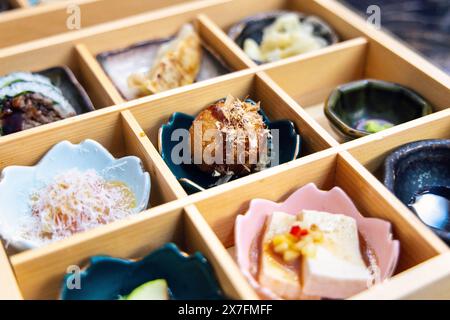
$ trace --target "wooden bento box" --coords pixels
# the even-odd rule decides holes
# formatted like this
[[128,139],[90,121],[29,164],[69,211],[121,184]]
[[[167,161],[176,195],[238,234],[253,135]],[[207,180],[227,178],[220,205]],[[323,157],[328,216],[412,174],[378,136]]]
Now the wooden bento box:
[[[370,26],[361,18],[334,0],[245,0],[206,0],[177,6],[55,36],[0,49],[0,75],[19,70],[36,71],[59,65],[69,66],[85,89],[98,110],[40,127],[1,137],[0,169],[13,165],[34,165],[53,145],[65,139],[77,144],[86,139],[96,140],[117,157],[132,155],[138,156],[151,176],[151,209],[127,219],[114,222],[37,249],[11,254],[0,248],[0,299],[56,299],[68,265],[82,265],[92,256],[101,254],[125,258],[137,258],[168,242],[174,242],[187,252],[201,251],[208,259],[226,296],[235,299],[258,299],[258,295],[244,277],[228,249],[234,247],[234,224],[236,216],[245,212],[251,199],[260,198],[279,202],[300,187],[312,182],[325,191],[337,185],[348,194],[364,216],[386,219],[392,223],[394,237],[400,241],[400,256],[398,266],[392,278],[358,295],[353,299],[404,299],[413,298],[450,299],[450,248],[427,227],[380,182],[379,169],[386,156],[397,147],[416,140],[450,138],[450,77],[390,36]],[[204,106],[228,94],[243,97],[249,95],[262,103],[270,119],[290,119],[301,132],[303,153],[298,159],[192,195],[185,192],[158,152],[158,129],[176,111],[196,115]],[[173,34],[186,22],[194,22],[204,43],[218,53],[234,71],[215,78],[139,99],[125,101],[95,58],[101,52],[118,49],[150,39],[167,37]],[[435,106],[435,113],[347,143],[335,135],[323,113],[323,105],[332,88],[363,77],[395,82],[414,89]],[[226,30],[234,23],[252,14],[277,9],[290,9],[316,15],[328,22],[339,34],[341,41],[326,48],[267,64],[257,65],[226,35]],[[154,9],[167,1],[160,1],[144,10]]]
[[[130,16],[141,14],[158,15],[158,10],[169,9],[175,5],[185,6],[189,8],[195,0],[190,1],[176,0],[128,0],[125,6],[122,0],[63,0],[35,5],[31,6],[28,0],[2,0],[9,2],[8,10],[0,12],[0,47],[5,47],[54,35],[75,31],[95,25],[109,22]],[[72,15],[80,13],[79,26],[73,26],[70,24]]]

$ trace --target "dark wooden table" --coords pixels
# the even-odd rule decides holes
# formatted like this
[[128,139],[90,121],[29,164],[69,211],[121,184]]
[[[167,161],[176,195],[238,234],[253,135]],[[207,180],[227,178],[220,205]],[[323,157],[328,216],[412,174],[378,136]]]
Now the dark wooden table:
[[340,0],[354,9],[364,16],[368,16],[366,12],[369,5],[378,5],[381,10],[381,26],[402,40],[408,45],[419,52],[448,73],[450,73],[450,0]]

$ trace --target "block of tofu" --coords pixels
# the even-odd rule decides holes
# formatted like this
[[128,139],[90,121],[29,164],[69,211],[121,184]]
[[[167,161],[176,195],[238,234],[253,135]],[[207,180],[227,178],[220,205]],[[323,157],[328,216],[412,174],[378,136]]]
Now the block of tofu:
[[275,259],[270,252],[270,243],[275,235],[283,234],[289,232],[292,225],[297,219],[296,216],[287,214],[283,212],[275,212],[266,220],[265,232],[262,241],[262,250],[260,258],[260,264],[258,281],[262,287],[266,287],[279,296],[285,299],[300,299],[302,292],[298,271],[293,268],[288,268]]
[[324,234],[324,240],[322,244],[317,244],[316,253],[313,257],[303,257],[301,269],[301,277],[303,285],[303,293],[307,295],[316,295],[327,298],[338,299],[344,299],[349,297],[366,289],[371,278],[371,275],[363,259],[360,249],[358,232],[356,221],[352,218],[345,215],[314,211],[304,210],[299,216],[299,220],[302,220],[302,226],[310,228],[314,223]]

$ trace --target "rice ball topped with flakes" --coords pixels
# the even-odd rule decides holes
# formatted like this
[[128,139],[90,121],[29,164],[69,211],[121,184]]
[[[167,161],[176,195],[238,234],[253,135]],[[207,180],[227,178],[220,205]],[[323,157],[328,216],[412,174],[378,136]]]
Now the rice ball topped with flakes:
[[260,104],[248,99],[240,100],[230,95],[209,106],[198,115],[190,128],[191,146],[191,153],[193,161],[201,171],[209,173],[215,176],[243,176],[263,169],[269,165],[269,155],[271,134],[260,111]]

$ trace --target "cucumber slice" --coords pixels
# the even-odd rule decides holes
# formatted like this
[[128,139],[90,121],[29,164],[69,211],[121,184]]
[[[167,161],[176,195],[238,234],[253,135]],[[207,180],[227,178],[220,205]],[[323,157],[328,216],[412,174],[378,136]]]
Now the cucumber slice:
[[166,280],[162,279],[158,279],[146,283],[133,290],[126,298],[126,300],[169,300],[168,287]]
[[15,72],[7,75],[3,77],[0,77],[0,88],[11,85],[12,83],[21,82],[34,82],[48,85],[52,86],[51,80],[48,78],[42,75],[25,72]]
[[7,86],[0,89],[0,105],[1,101],[8,97],[13,97],[30,92],[38,93],[50,99],[55,103],[53,107],[58,114],[64,118],[76,115],[74,108],[62,94],[62,93],[53,86],[35,82],[15,82]]

